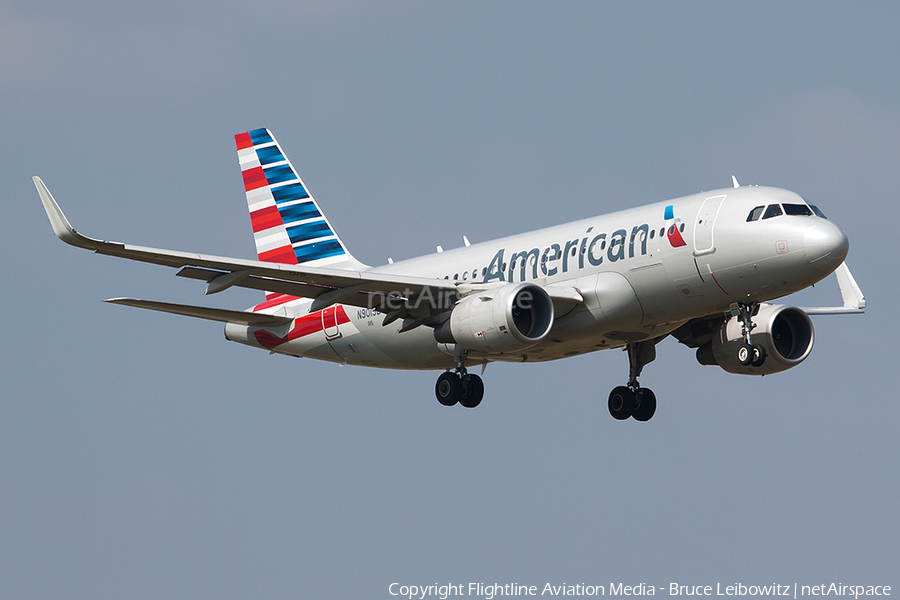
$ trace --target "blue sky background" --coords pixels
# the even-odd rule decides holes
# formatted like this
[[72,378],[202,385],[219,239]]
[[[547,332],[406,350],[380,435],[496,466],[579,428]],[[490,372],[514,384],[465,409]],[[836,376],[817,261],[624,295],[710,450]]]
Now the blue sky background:
[[[21,2],[0,0],[0,94],[4,197],[0,207],[5,342],[0,347],[0,587],[7,598],[386,598],[389,583],[462,582],[685,584],[825,583],[888,584],[899,590],[898,384],[895,251],[900,127],[900,7],[890,2],[484,3],[230,2]],[[174,278],[171,270],[88,254],[55,240],[29,177],[40,174],[80,232],[143,245],[251,258],[254,250],[232,135],[258,126],[271,128],[355,256],[373,264],[482,240],[728,185],[731,179],[792,189],[820,206],[852,240],[848,262],[870,303],[866,316],[816,317],[816,347],[797,369],[764,378],[740,377],[697,364],[692,351],[666,339],[641,379],[661,400],[653,422],[614,422],[605,408],[608,391],[627,380],[627,358],[616,350],[544,365],[490,365],[485,373],[486,399],[477,411],[442,409],[433,398],[434,373],[371,370],[275,356],[223,341],[220,325],[104,304],[102,298],[128,296],[241,309],[258,301],[256,293],[238,289],[205,299],[201,283]],[[831,305],[841,301],[832,277],[789,303]]]

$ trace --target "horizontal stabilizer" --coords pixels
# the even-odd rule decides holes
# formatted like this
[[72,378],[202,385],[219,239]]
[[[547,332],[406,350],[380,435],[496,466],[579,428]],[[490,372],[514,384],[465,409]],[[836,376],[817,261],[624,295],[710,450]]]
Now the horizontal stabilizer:
[[274,327],[290,325],[293,320],[289,317],[258,313],[178,304],[144,300],[131,298],[115,298],[104,301],[111,303],[175,314],[216,321],[246,325],[269,326]]

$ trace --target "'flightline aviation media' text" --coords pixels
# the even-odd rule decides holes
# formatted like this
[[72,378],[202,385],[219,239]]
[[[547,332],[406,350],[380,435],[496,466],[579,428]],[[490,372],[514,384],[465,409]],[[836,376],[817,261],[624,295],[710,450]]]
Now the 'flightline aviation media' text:
[[472,596],[490,600],[512,596],[648,596],[656,594],[674,596],[780,596],[792,598],[827,596],[850,598],[857,600],[861,597],[891,596],[891,587],[883,585],[849,585],[841,583],[823,583],[815,585],[787,584],[772,583],[759,585],[738,583],[703,585],[690,585],[671,583],[666,586],[655,586],[648,584],[626,585],[621,583],[599,584],[557,584],[547,583],[542,586],[513,583],[487,583],[411,585],[394,582],[389,585],[388,591],[391,596],[422,600],[433,598],[444,600],[458,596]]

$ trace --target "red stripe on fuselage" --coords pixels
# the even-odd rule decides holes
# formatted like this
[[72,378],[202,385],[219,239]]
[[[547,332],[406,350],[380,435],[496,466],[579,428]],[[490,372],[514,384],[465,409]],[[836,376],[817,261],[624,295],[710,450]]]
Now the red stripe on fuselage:
[[[271,350],[284,343],[323,331],[325,327],[323,320],[323,311],[318,311],[295,319],[293,326],[287,336],[279,337],[265,330],[258,330],[254,332],[257,342],[267,349]],[[325,312],[333,313],[333,319],[337,325],[348,323],[350,319],[341,305],[324,309]],[[333,327],[331,316],[326,313],[324,321],[329,321],[328,326]]]
[[259,304],[253,307],[252,312],[258,312],[270,308],[276,307],[291,301],[301,299],[298,297],[285,294],[272,294],[267,297],[267,301]]
[[719,283],[714,274],[710,271],[710,274],[713,280],[719,288],[725,295],[729,295],[727,291],[725,291],[723,287]]

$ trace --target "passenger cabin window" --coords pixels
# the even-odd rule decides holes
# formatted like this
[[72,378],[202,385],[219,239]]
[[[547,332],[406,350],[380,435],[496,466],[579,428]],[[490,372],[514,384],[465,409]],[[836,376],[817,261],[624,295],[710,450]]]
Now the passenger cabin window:
[[809,206],[812,210],[816,216],[827,219],[827,218],[824,214],[817,206],[813,205],[809,205]]
[[750,222],[758,220],[766,206],[756,206],[750,213],[747,218],[747,222]]
[[807,205],[803,204],[784,204],[783,207],[785,214],[791,216],[812,216],[812,211]]
[[781,207],[777,204],[773,204],[768,206],[763,216],[763,220],[779,216],[783,214]]

